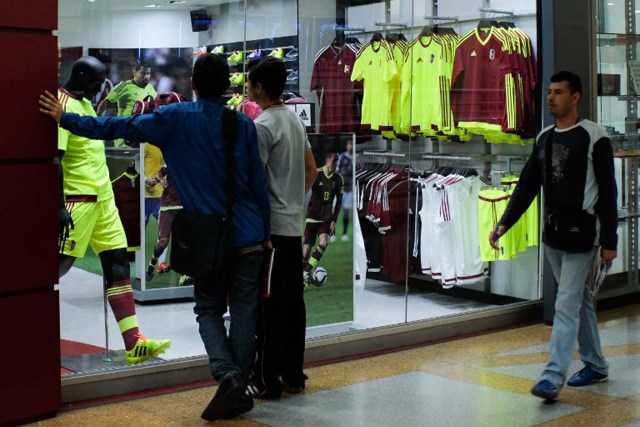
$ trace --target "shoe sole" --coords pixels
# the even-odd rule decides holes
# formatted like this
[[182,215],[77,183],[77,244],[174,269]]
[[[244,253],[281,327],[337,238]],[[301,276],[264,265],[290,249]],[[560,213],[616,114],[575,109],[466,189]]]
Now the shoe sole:
[[545,393],[535,389],[531,389],[531,394],[535,396],[549,401],[556,400],[558,395],[558,393],[552,394]]

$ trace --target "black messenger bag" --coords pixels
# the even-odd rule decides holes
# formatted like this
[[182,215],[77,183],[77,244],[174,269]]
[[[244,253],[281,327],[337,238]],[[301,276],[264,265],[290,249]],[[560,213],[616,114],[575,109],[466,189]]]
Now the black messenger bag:
[[[176,214],[172,225],[171,250],[170,260],[172,269],[181,274],[190,276],[194,278],[225,278],[229,267],[233,248],[234,233],[233,218],[233,188],[235,169],[234,153],[236,134],[236,120],[235,112],[225,109],[223,115],[222,135],[227,147],[227,166],[228,170],[226,186],[227,195],[226,212],[224,216],[212,214],[196,214],[188,213],[182,210]],[[233,114],[233,120],[225,119],[229,114]]]

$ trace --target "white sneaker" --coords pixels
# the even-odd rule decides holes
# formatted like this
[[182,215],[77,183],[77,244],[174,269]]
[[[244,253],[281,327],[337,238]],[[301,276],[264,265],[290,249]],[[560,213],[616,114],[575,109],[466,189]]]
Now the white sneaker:
[[344,241],[349,241],[349,236],[346,234],[345,234],[341,236],[341,240]]
[[334,235],[333,234],[330,238],[330,242],[335,242],[336,240],[336,236]]

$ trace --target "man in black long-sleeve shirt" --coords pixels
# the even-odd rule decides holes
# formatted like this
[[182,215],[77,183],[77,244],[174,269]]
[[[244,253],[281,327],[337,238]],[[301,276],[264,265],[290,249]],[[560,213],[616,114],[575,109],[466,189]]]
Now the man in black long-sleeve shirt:
[[489,237],[491,245],[496,247],[496,240],[510,228],[528,208],[543,185],[545,191],[543,240],[546,254],[558,286],[550,350],[550,359],[539,381],[531,390],[533,395],[546,399],[555,399],[564,384],[577,338],[584,368],[572,376],[566,384],[576,387],[608,381],[608,364],[602,353],[593,302],[586,284],[587,276],[599,248],[603,264],[612,261],[617,255],[617,191],[611,142],[605,130],[592,121],[581,119],[577,109],[582,93],[581,80],[576,74],[564,71],[552,76],[547,98],[549,113],[556,118],[556,124],[545,129],[539,134],[531,156],[522,172],[518,185],[496,229]]

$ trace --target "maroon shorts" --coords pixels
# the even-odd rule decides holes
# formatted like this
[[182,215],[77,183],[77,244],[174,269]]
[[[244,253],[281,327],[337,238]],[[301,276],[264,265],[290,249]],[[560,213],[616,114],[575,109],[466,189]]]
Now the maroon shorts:
[[315,244],[317,237],[322,234],[330,234],[330,223],[323,222],[315,223],[308,222],[305,227],[304,234],[304,244],[308,244],[312,245]]

